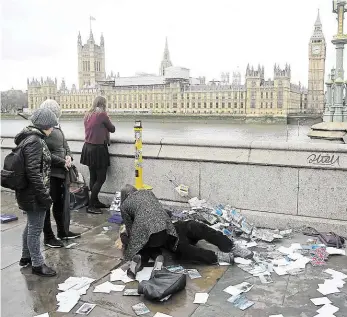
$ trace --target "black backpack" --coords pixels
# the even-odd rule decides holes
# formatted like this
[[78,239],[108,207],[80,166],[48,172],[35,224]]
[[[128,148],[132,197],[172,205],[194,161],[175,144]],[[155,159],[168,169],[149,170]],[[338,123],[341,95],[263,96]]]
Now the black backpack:
[[24,156],[22,151],[25,139],[6,156],[4,160],[4,166],[1,172],[1,185],[2,187],[14,190],[20,190],[25,189],[28,185],[25,170],[25,161]]

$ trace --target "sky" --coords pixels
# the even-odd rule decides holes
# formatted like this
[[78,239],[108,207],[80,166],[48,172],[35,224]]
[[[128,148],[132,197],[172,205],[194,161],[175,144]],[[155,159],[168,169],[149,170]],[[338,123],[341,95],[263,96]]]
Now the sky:
[[163,54],[165,39],[167,35],[172,65],[189,68],[192,77],[206,76],[207,80],[219,79],[221,72],[232,72],[239,69],[243,80],[248,62],[253,66],[265,65],[265,78],[273,78],[273,69],[275,62],[282,67],[289,62],[292,70],[292,82],[307,86],[308,70],[308,46],[319,8],[327,47],[326,72],[330,71],[335,62],[335,50],[331,40],[337,29],[336,15],[332,13],[332,1],[327,0],[171,0],[10,0],[4,0],[1,9],[1,63],[0,90],[15,89],[26,90],[28,77],[57,77],[59,83],[64,77],[68,87],[78,83],[77,72],[77,37],[80,30],[83,43],[89,38],[89,17],[93,16],[96,20],[91,23],[95,41],[99,44],[101,32],[104,34],[106,55],[106,72],[119,72],[121,76],[131,76],[138,72],[158,73]]

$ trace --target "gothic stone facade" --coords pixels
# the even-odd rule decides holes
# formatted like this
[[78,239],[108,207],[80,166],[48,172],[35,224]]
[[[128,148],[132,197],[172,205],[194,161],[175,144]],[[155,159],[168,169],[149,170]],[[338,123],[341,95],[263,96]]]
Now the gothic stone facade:
[[314,33],[310,40],[309,55],[310,64],[309,69],[309,89],[291,82],[291,68],[286,64],[284,68],[274,65],[273,79],[264,80],[264,67],[255,68],[247,66],[245,77],[245,82],[241,84],[241,73],[234,73],[231,84],[229,81],[229,74],[223,74],[221,81],[213,81],[206,84],[204,78],[195,79],[179,78],[166,78],[166,69],[172,65],[166,40],[163,59],[160,65],[159,76],[149,76],[125,78],[113,77],[106,78],[105,69],[104,39],[101,35],[100,46],[96,45],[91,32],[86,45],[82,45],[81,36],[78,36],[78,67],[79,89],[74,86],[68,90],[63,79],[59,89],[56,81],[49,78],[39,81],[35,79],[28,81],[28,99],[29,109],[33,110],[37,107],[47,98],[56,99],[61,106],[64,112],[85,112],[90,106],[95,96],[102,94],[107,98],[110,112],[137,112],[160,113],[197,114],[229,114],[246,116],[285,116],[291,113],[303,113],[322,112],[324,105],[324,91],[325,43],[320,20],[318,15],[315,25]]

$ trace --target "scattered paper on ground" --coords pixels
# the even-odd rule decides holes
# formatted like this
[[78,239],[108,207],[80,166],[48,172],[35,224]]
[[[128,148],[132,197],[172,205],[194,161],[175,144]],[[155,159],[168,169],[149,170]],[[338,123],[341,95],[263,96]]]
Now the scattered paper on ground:
[[48,313],[44,313],[44,314],[33,316],[36,317],[49,317],[49,314]]
[[196,293],[195,296],[194,303],[197,304],[205,304],[207,302],[209,295],[208,293]]
[[260,280],[262,284],[266,284],[273,283],[273,281],[271,277],[272,276],[266,275],[259,275]]
[[59,312],[66,313],[70,312],[77,304],[80,298],[80,294],[75,290],[68,290],[64,292],[62,292],[57,294],[56,297],[58,304],[57,304],[59,307],[57,311]]
[[329,316],[337,312],[338,310],[339,312],[339,308],[335,306],[330,304],[327,304],[325,305],[321,308],[317,310],[318,313],[324,316]]
[[226,262],[219,262],[219,265],[222,266],[227,266],[232,265],[230,263]]
[[254,302],[250,301],[246,298],[244,294],[238,294],[240,295],[235,295],[229,298],[228,301],[234,305],[234,307],[238,308],[242,310],[244,310],[254,305]]
[[85,303],[75,312],[78,314],[84,315],[88,315],[94,308],[96,306],[95,304]]
[[126,271],[123,271],[123,270],[119,268],[112,271],[111,270],[110,280],[111,282],[118,281],[123,281],[121,282],[126,283],[134,281],[134,280],[128,277]]
[[171,317],[173,316],[162,313],[158,312],[153,316],[156,317]]
[[136,274],[136,279],[139,283],[140,282],[144,280],[147,281],[150,279],[151,274],[153,270],[153,267],[144,267],[143,269]]
[[332,247],[328,247],[327,246],[326,251],[329,255],[346,255],[346,254],[345,250],[339,249]]
[[188,269],[186,270],[188,275],[189,275],[190,279],[195,279],[200,278],[202,277],[197,269]]
[[237,265],[238,264],[248,265],[252,263],[252,260],[248,259],[245,259],[240,257],[236,257],[235,259],[234,257],[234,261]]
[[139,292],[138,294],[138,289],[125,289],[123,295],[126,296],[140,296]]
[[132,308],[136,315],[141,315],[145,314],[150,313],[150,311],[146,306],[144,303],[141,303],[137,304],[133,306],[132,307]]
[[245,292],[247,292],[255,285],[245,282],[239,284],[227,287],[224,291],[225,292],[229,294],[235,296],[233,295],[238,295]]
[[326,271],[325,269],[325,272],[331,275],[335,278],[335,277],[342,280],[347,278],[347,275],[341,272],[331,269],[327,269]]
[[271,315],[268,317],[285,317],[281,314],[279,315]]
[[310,300],[312,301],[314,305],[318,306],[321,305],[329,304],[332,302],[326,297],[322,297],[318,298],[314,298]]
[[121,292],[124,290],[125,286],[126,285],[115,285],[108,281],[96,286],[95,287],[93,292],[96,293],[109,293],[112,291],[117,292]]

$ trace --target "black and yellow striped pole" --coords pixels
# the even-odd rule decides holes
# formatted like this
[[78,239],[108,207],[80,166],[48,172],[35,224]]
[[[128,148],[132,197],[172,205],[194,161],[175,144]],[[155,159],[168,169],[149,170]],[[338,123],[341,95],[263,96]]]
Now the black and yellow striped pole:
[[143,169],[142,148],[142,123],[140,120],[136,121],[135,122],[134,128],[135,136],[135,186],[138,190],[145,189],[149,190],[153,188],[152,187],[143,183]]

